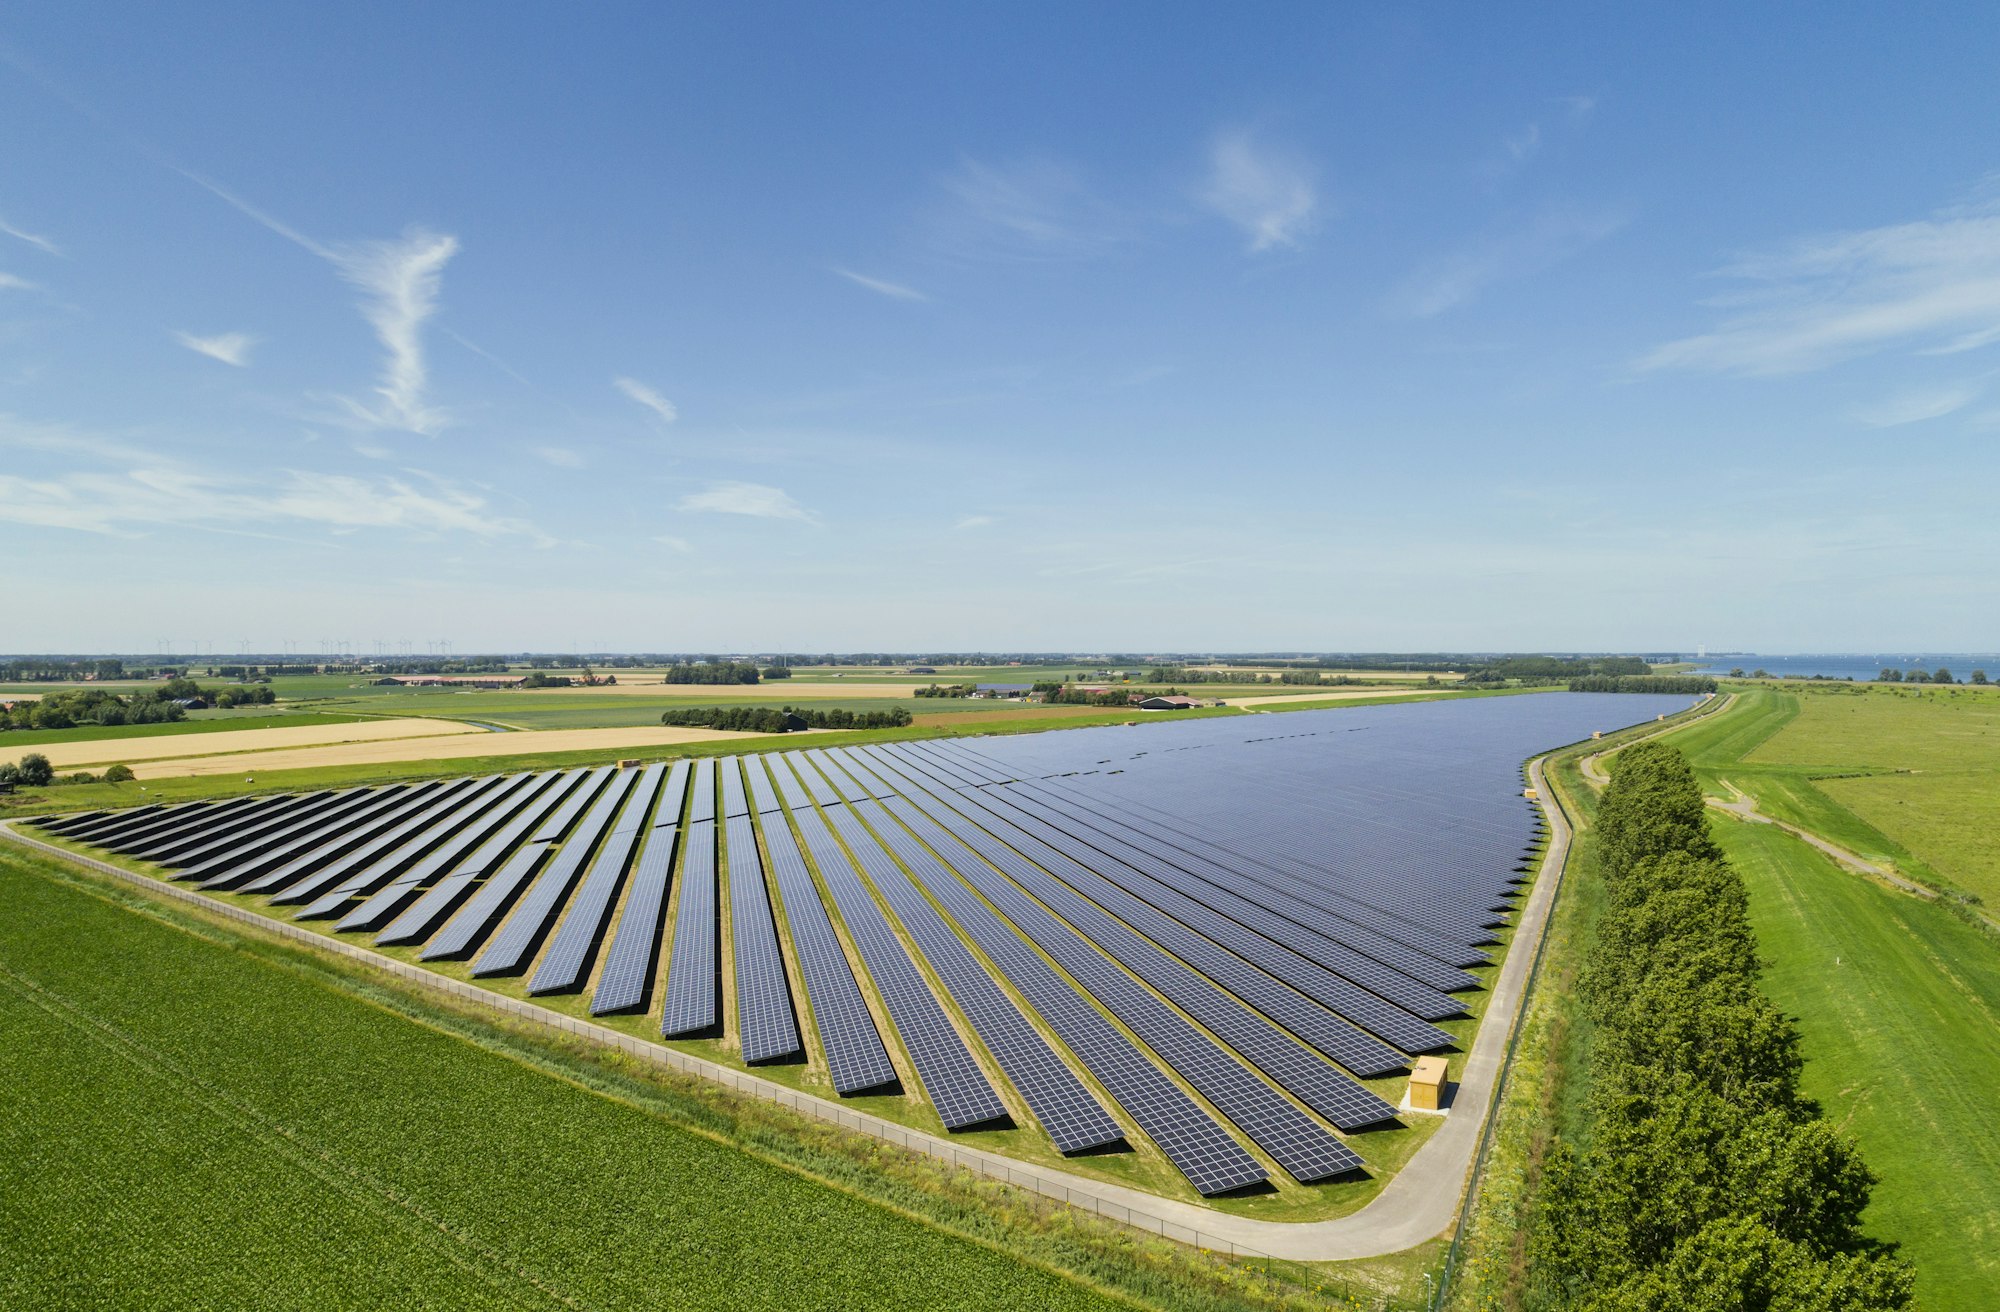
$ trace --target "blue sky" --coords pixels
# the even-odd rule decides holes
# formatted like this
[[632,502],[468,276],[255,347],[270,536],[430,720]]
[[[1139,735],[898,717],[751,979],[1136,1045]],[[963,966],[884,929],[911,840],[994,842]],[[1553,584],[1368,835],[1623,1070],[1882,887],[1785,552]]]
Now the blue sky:
[[94,6],[24,5],[0,28],[0,550],[7,650],[237,650],[447,639],[468,649],[1521,649],[1990,650],[2000,646],[2000,363],[2000,12],[1989,6],[865,6]]

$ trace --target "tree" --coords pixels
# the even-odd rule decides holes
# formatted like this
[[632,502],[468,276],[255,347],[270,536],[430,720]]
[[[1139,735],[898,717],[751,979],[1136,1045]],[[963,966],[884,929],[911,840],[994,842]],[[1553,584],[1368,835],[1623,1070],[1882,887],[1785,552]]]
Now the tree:
[[1938,684],[1952,684],[1956,681],[1947,667],[1939,667],[1931,677],[1931,682]]
[[1884,667],[1877,676],[1879,682],[1898,683],[1903,681],[1904,676],[1902,670],[1892,667]]
[[114,784],[128,782],[135,780],[135,775],[129,766],[122,764],[115,764],[106,770],[103,776],[103,782]]
[[1745,673],[1744,668],[1740,667],[1733,667],[1730,672],[1730,677],[1740,679],[1745,677]]
[[1986,685],[1989,681],[1986,672],[1982,669],[1976,669],[1971,672],[1970,683],[1977,685]]
[[46,786],[51,783],[54,777],[53,765],[45,754],[31,752],[21,757],[17,767],[17,776],[20,783],[32,787]]

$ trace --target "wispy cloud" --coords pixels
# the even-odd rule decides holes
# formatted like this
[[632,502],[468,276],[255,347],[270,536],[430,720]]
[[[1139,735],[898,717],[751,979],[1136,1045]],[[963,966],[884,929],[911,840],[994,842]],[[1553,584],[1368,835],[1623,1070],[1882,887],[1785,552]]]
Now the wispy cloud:
[[422,343],[422,327],[436,312],[443,268],[460,247],[455,237],[412,227],[399,239],[358,243],[333,249],[332,260],[343,278],[364,293],[361,309],[388,354],[376,393],[379,405],[347,401],[354,416],[381,427],[435,436],[450,421],[446,412],[427,403],[425,396],[428,374]]
[[1210,144],[1208,176],[1200,194],[1204,204],[1245,232],[1251,253],[1296,246],[1312,228],[1319,205],[1312,168],[1300,159],[1257,142],[1248,133],[1221,134]]
[[247,367],[249,352],[257,339],[245,333],[227,333],[209,337],[204,337],[177,330],[173,335],[174,340],[188,349],[223,363],[238,367]]
[[818,519],[780,488],[747,482],[723,481],[712,483],[702,491],[685,496],[675,503],[675,508],[684,511],[728,514],[816,523]]
[[652,411],[665,423],[672,424],[678,417],[677,407],[659,392],[643,383],[629,377],[620,376],[612,380],[617,389],[633,401]]
[[0,272],[0,290],[11,290],[28,291],[39,290],[39,284],[30,281],[5,272]]
[[534,448],[534,454],[546,463],[559,468],[578,469],[584,467],[585,461],[581,454],[572,449],[558,446],[542,446]]
[[998,520],[995,516],[983,514],[975,514],[962,517],[953,525],[956,530],[970,530],[990,526],[996,524]]
[[47,238],[18,228],[0,219],[0,233],[19,240],[37,248],[47,254],[59,257],[62,253],[55,243]]
[[867,289],[889,298],[907,301],[924,302],[930,299],[927,295],[911,287],[861,274],[845,268],[835,266],[829,271]]
[[1641,370],[1688,369],[1752,376],[1786,375],[1822,369],[1843,360],[1887,350],[1944,355],[1968,351],[2000,341],[2000,201],[1946,210],[1915,222],[1803,238],[1774,251],[1745,256],[1712,275],[1738,283],[1741,290],[1712,304],[1727,311],[1711,331],[1662,344],[1636,362]]
[[656,535],[652,540],[678,553],[685,554],[692,552],[693,548],[691,543],[685,538],[669,535]]
[[436,312],[443,268],[460,248],[456,237],[412,226],[401,238],[330,245],[312,238],[202,175],[175,167],[175,171],[272,232],[331,264],[344,280],[364,293],[360,309],[388,353],[373,404],[340,397],[349,418],[365,426],[434,435],[449,423],[449,414],[425,401],[428,371],[422,344],[422,327]]
[[1981,395],[1981,387],[1965,385],[1916,389],[1902,392],[1874,404],[1856,409],[1852,415],[1858,422],[1873,427],[1895,427],[1942,418],[1962,410]]
[[930,215],[933,241],[942,255],[957,259],[1027,262],[1078,260],[1109,253],[1130,239],[1132,225],[1127,217],[1096,194],[1079,169],[1067,163],[1043,156],[996,164],[965,157],[954,170],[938,179],[946,201]]
[[1627,217],[1616,211],[1583,211],[1552,209],[1521,225],[1489,235],[1420,267],[1391,292],[1388,301],[1389,312],[1405,318],[1429,318],[1470,302],[1493,284],[1536,274],[1566,260],[1621,230]]
[[484,539],[520,536],[546,546],[553,540],[529,523],[495,513],[484,497],[472,490],[418,471],[370,478],[294,469],[245,474],[201,472],[173,462],[157,460],[117,469],[71,471],[41,478],[0,473],[0,521],[119,537],[136,537],[158,529],[189,528],[241,533],[257,526],[310,526],[339,533],[365,529],[399,530],[418,535],[467,534]]

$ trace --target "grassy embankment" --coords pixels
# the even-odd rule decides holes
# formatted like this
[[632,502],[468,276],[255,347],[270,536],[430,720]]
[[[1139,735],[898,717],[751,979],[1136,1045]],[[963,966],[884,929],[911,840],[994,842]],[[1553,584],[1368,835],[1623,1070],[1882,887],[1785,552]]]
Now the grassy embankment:
[[54,863],[0,853],[0,1077],[24,1094],[0,1135],[0,1299],[18,1307],[142,1301],[157,1308],[282,1300],[289,1306],[464,1306],[583,1301],[602,1306],[681,1305],[796,1306],[800,1289],[837,1306],[1071,1307],[1107,1303],[1198,1309],[1316,1306],[1350,1292],[1319,1274],[1281,1268],[1278,1277],[1113,1226],[761,1103],[451,1005],[350,965],[257,938]]
[[[2000,946],[1952,895],[1991,886],[1994,856],[1987,819],[2000,796],[2000,694],[1969,689],[1777,688],[1736,686],[1737,700],[1725,713],[1673,733],[1712,798],[1750,796],[1760,810],[1946,893],[1929,901],[1853,872],[1784,830],[1715,813],[1711,828],[1749,888],[1752,919],[1767,964],[1762,985],[1801,1026],[1807,1063],[1803,1087],[1858,1144],[1880,1181],[1866,1219],[1872,1233],[1902,1244],[1917,1267],[1920,1301],[1928,1307],[1976,1307],[2000,1281],[2000,1135],[1991,1112],[1991,1090],[2000,1086]],[[1500,1145],[1482,1197],[1472,1262],[1454,1292],[1454,1306],[1505,1306],[1519,1269],[1517,1235],[1531,1201],[1539,1155],[1551,1132],[1575,1133],[1591,1039],[1572,1006],[1574,974],[1586,956],[1602,895],[1586,830],[1571,866],[1502,1122]],[[1586,826],[1596,794],[1569,761],[1553,773]],[[1869,810],[1875,824],[1842,804],[1851,797]]]

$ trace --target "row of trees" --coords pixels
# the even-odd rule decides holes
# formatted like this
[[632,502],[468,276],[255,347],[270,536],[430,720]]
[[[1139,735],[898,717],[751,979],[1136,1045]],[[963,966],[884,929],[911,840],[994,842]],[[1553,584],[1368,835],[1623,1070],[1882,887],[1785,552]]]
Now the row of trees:
[[[1919,669],[1906,672],[1900,669],[1884,667],[1877,676],[1877,681],[1893,683],[1921,683],[1951,684],[1957,681],[1947,667],[1941,667],[1929,674]],[[1969,683],[1976,685],[1986,685],[1990,681],[1984,669],[1976,669],[1971,672]]]
[[[920,698],[960,699],[971,697],[976,690],[975,684],[932,684],[918,686],[914,691],[914,696]],[[1048,685],[1055,688],[1061,685]]]
[[908,708],[896,707],[886,710],[857,712],[843,708],[811,709],[786,706],[782,708],[736,706],[732,707],[692,707],[671,709],[663,713],[661,722],[666,725],[767,733],[795,732],[810,729],[871,729],[905,727],[913,721]]
[[125,698],[101,688],[64,690],[36,700],[16,703],[10,711],[0,711],[0,730],[56,730],[87,726],[117,726],[171,722],[185,719],[186,709],[167,694],[174,684],[187,681],[175,679],[157,689],[147,689]]
[[760,681],[760,670],[756,665],[747,663],[713,661],[700,663],[678,663],[668,667],[663,681],[668,684],[753,685]]
[[1875,1310],[1906,1307],[1912,1295],[1912,1270],[1891,1248],[1863,1236],[1859,1220],[1874,1180],[1853,1146],[1800,1091],[1799,1034],[1757,985],[1761,965],[1748,919],[1746,887],[1709,836],[1701,792],[1685,759],[1670,746],[1646,741],[1622,752],[1594,828],[1608,899],[1579,992],[1592,1032],[1587,1124],[1575,1144],[1559,1139],[1546,1162],[1530,1243],[1530,1307],[1601,1312],[1664,1312],[1686,1308]]
[[1573,692],[1699,694],[1716,692],[1718,685],[1712,677],[1692,675],[1591,675],[1569,680],[1568,689]]
[[77,772],[59,780],[51,762],[45,754],[30,751],[14,763],[0,763],[0,786],[43,787],[58,783],[130,782],[136,777],[129,767],[122,764],[110,766],[101,777],[87,772]]

